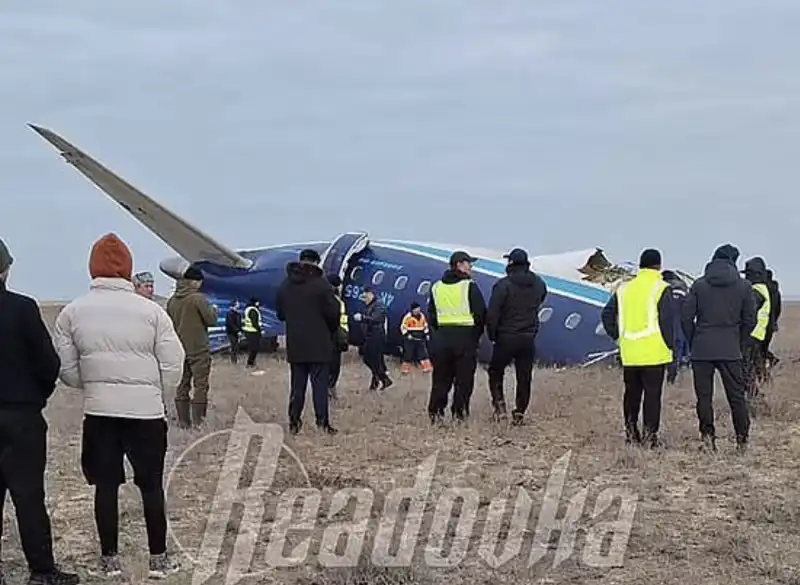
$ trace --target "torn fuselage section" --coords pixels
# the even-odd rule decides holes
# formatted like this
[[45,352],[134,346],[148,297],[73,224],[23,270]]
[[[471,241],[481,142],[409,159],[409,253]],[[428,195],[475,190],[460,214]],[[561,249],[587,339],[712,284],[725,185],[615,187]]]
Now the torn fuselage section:
[[[638,273],[638,264],[631,262],[625,262],[617,264],[611,262],[605,255],[602,249],[598,248],[588,257],[585,264],[577,270],[582,276],[582,280],[603,286],[611,291],[615,291],[621,284],[634,278]],[[681,270],[673,269],[674,274],[689,288],[696,278]]]

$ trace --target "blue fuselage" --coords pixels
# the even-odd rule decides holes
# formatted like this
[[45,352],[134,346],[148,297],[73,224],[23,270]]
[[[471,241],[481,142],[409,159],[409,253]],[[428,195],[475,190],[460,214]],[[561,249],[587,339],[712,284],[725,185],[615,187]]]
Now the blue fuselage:
[[[431,284],[440,279],[447,266],[451,250],[429,244],[386,241],[370,241],[369,247],[354,256],[346,266],[342,292],[349,315],[362,311],[364,307],[361,297],[365,285],[375,288],[389,312],[387,353],[398,354],[403,344],[399,329],[402,318],[414,300],[426,307]],[[605,333],[600,322],[600,312],[610,296],[608,291],[597,286],[541,274],[548,287],[548,296],[540,312],[541,327],[536,343],[538,363],[546,365],[580,365],[615,353],[616,345]],[[277,291],[286,274],[286,263],[296,260],[301,249],[312,248],[322,254],[329,246],[329,241],[278,246],[239,253],[255,263],[249,270],[228,269],[210,263],[200,264],[205,276],[203,290],[221,309],[221,324],[228,304],[235,299],[245,303],[252,297],[258,298],[262,308],[264,333],[268,335],[282,335],[284,330],[274,311]],[[494,283],[505,274],[505,266],[500,260],[482,258],[474,264],[473,275],[488,302]],[[491,347],[484,335],[479,356],[484,363],[491,357]],[[358,332],[351,319],[351,341],[357,342]]]

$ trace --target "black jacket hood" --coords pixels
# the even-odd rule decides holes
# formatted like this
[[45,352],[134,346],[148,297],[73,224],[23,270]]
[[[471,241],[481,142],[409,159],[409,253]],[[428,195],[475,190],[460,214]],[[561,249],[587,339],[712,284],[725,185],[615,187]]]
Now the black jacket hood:
[[745,264],[745,277],[750,283],[755,284],[759,283],[764,284],[768,283],[766,263],[761,257],[756,257],[748,260]]
[[295,283],[303,283],[313,278],[322,277],[322,269],[315,265],[294,261],[287,264],[286,268],[286,272],[290,280]]
[[715,287],[728,287],[733,285],[740,281],[741,279],[736,267],[730,260],[714,259],[706,265],[704,276],[709,285]]
[[460,281],[464,280],[468,280],[471,278],[470,276],[457,271],[453,269],[449,269],[444,272],[442,279],[443,284],[454,284]]
[[506,267],[506,273],[508,276],[510,281],[516,285],[522,287],[532,287],[537,285],[538,281],[537,275],[530,270],[528,266],[512,265]]

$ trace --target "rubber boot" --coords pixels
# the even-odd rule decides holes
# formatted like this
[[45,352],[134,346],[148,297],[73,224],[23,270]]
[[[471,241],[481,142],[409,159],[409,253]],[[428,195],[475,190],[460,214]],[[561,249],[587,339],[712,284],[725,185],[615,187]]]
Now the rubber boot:
[[175,400],[175,405],[177,413],[178,420],[178,424],[180,428],[187,428],[191,427],[190,402],[182,400]]
[[207,403],[191,403],[192,426],[196,427],[201,425],[204,421],[207,411]]

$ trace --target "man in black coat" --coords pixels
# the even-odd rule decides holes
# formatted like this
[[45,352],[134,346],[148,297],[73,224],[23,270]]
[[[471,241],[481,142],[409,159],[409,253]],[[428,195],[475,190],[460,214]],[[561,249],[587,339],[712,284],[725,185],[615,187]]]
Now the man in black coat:
[[3,379],[0,389],[0,519],[6,494],[10,493],[15,508],[23,551],[31,574],[30,583],[45,585],[74,585],[80,582],[77,575],[63,572],[56,567],[53,552],[50,518],[46,509],[44,481],[47,445],[47,424],[41,413],[54,391],[60,370],[60,360],[53,346],[50,335],[43,322],[36,302],[30,298],[10,291],[5,287],[13,260],[5,244],[0,240],[0,373]]
[[506,276],[497,281],[492,290],[487,315],[487,335],[494,345],[489,371],[489,383],[492,402],[496,416],[502,419],[506,417],[506,409],[503,385],[505,369],[510,363],[514,363],[516,374],[516,404],[512,414],[512,424],[521,424],[530,401],[533,368],[535,357],[535,340],[539,327],[539,310],[547,295],[546,283],[531,270],[527,252],[521,249],[514,249],[505,257],[508,261]]
[[364,312],[354,314],[354,320],[362,324],[364,342],[360,349],[362,359],[372,374],[369,390],[377,390],[379,386],[382,391],[394,384],[388,375],[384,354],[387,339],[388,313],[386,307],[377,296],[376,291],[370,287],[366,287],[364,294],[364,300],[366,307]]
[[238,363],[238,355],[240,347],[240,336],[242,329],[242,316],[240,312],[240,306],[238,301],[234,301],[231,305],[226,315],[225,325],[226,335],[229,341],[231,355],[230,359],[233,364]]
[[746,403],[745,392],[746,387],[743,369],[743,349],[749,341],[750,335],[756,323],[756,315],[751,285],[739,275],[736,265],[739,255],[738,248],[726,243],[714,252],[711,262],[706,265],[704,275],[693,283],[681,309],[682,327],[692,349],[691,355],[699,430],[705,445],[712,450],[716,449],[713,403],[713,387],[715,370],[720,372],[730,409],[738,448],[744,451],[748,441],[750,421]]
[[782,298],[778,281],[774,279],[774,275],[772,269],[767,269],[767,285],[770,292],[771,300],[771,325],[768,330],[764,345],[765,343],[766,359],[770,366],[775,365],[779,362],[779,358],[769,349],[775,332],[779,330],[778,322],[781,314],[782,306]]
[[289,407],[290,431],[295,434],[300,430],[307,386],[310,378],[317,426],[329,434],[338,432],[330,425],[328,392],[330,363],[334,348],[334,339],[340,322],[340,306],[333,289],[319,266],[320,256],[315,250],[307,249],[301,252],[298,262],[290,262],[286,268],[287,276],[279,288],[276,305],[277,318],[286,323],[286,357],[290,364],[291,388]]

